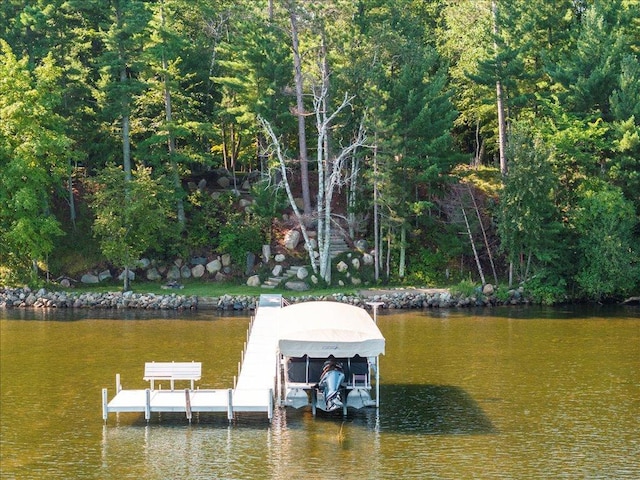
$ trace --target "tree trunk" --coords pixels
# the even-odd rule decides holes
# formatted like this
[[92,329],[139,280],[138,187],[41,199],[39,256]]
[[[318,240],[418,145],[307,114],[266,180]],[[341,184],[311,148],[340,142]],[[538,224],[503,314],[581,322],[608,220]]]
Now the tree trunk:
[[379,236],[378,213],[378,200],[377,177],[377,133],[374,143],[374,152],[373,156],[374,170],[373,186],[374,202],[374,277],[376,282],[379,281]]
[[[177,219],[180,226],[184,227],[186,221],[185,216],[184,204],[180,194],[181,186],[181,181],[178,167],[176,159],[176,151],[175,138],[173,133],[172,118],[172,100],[169,82],[168,63],[165,55],[164,46],[164,40],[163,38],[162,57],[162,66],[164,74],[164,92],[165,116],[167,124],[168,136],[168,151],[172,173],[173,181],[177,196],[176,201]],[[163,7],[164,1],[161,7],[161,22],[163,29],[165,25],[165,19]]]
[[[505,112],[500,68],[498,66],[496,85],[496,96],[498,123],[499,145],[499,152],[500,170],[502,175],[506,175],[507,171],[506,150],[506,129]],[[497,40],[495,40],[497,37],[499,32],[498,23],[498,8],[495,0],[492,0],[493,30],[494,36],[494,45],[496,57],[498,48]]]
[[311,247],[311,243],[302,214],[298,208],[291,190],[287,175],[287,171],[285,157],[278,139],[269,123],[263,118],[258,115],[258,120],[267,135],[270,139],[272,144],[275,149],[276,156],[278,160],[283,182],[289,203],[299,224],[305,243],[306,248],[309,253],[310,259],[310,264],[314,273],[318,273],[318,269],[313,249]]
[[292,1],[289,5],[289,10],[291,29],[292,45],[295,75],[296,97],[296,114],[298,121],[298,129],[299,151],[303,204],[304,208],[304,213],[308,215],[312,211],[310,195],[307,152],[305,120],[305,113],[303,93],[303,81],[301,61],[299,47],[297,24],[297,19],[295,11],[295,6]]
[[466,227],[470,242],[481,280],[483,286],[486,283],[485,278],[481,264],[470,227],[464,206],[461,205],[461,209],[465,222]]
[[398,275],[401,280],[405,277],[405,269],[406,265],[405,264],[406,242],[406,233],[407,227],[405,222],[401,226],[400,254],[399,263],[399,268]]
[[498,285],[498,279],[493,258],[487,236],[478,206],[470,186],[468,184],[469,193],[474,206],[481,230],[485,246],[488,255],[494,278],[495,284]]
[[124,278],[123,283],[124,281],[123,289],[124,293],[130,290],[129,268],[128,265],[127,267],[126,265],[124,272]]

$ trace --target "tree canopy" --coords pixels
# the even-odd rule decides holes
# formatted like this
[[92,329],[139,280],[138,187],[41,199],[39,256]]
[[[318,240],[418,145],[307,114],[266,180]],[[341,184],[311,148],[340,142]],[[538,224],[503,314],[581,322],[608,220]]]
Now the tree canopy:
[[[81,234],[101,252],[103,260],[120,267],[132,266],[136,256],[204,253],[225,245],[237,255],[273,239],[272,221],[286,210],[274,189],[286,178],[303,207],[295,228],[318,230],[320,264],[324,280],[331,282],[330,259],[325,258],[332,229],[343,229],[353,240],[367,239],[383,273],[375,281],[439,283],[481,277],[490,264],[498,283],[522,282],[540,293],[539,300],[552,302],[568,298],[608,299],[638,291],[640,230],[640,2],[636,0],[477,0],[332,0],[325,2],[256,0],[119,0],[115,1],[7,0],[0,3],[0,280],[36,279],[45,270],[68,274],[65,237]],[[244,181],[252,181],[257,204],[251,214],[235,208],[233,197],[212,198],[191,186],[224,170],[230,173],[233,191],[249,194]]]

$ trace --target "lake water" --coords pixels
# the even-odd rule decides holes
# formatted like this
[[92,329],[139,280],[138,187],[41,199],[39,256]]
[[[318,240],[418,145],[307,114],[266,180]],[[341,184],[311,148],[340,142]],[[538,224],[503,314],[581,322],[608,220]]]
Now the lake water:
[[640,479],[640,310],[636,307],[551,308],[507,307],[481,310],[439,310],[380,313],[377,321],[386,339],[386,355],[381,358],[381,407],[350,413],[348,417],[313,417],[309,410],[277,409],[271,425],[263,415],[241,415],[230,425],[223,414],[198,415],[191,426],[181,414],[154,416],[148,425],[140,414],[111,414],[105,425],[101,417],[101,388],[109,387],[109,399],[114,395],[115,374],[120,372],[123,388],[145,388],[142,376],[144,361],[202,361],[204,370],[200,388],[227,388],[232,386],[249,322],[249,316],[221,316],[211,312],[188,313],[0,310],[0,478],[5,479],[259,479],[416,478],[451,479],[536,478]]

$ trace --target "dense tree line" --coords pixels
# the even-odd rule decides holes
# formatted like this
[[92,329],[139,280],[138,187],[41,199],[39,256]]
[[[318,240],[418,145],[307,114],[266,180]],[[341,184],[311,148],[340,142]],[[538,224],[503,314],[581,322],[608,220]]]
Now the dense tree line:
[[[298,227],[318,230],[318,255],[309,260],[328,283],[332,270],[327,255],[330,229],[341,227],[353,238],[366,238],[376,248],[376,280],[436,283],[466,279],[504,284],[524,282],[540,301],[552,302],[568,298],[607,299],[629,294],[640,289],[640,225],[640,0],[323,0],[148,0],[4,0],[0,5],[0,279],[15,281],[29,274],[34,282],[47,270],[56,273],[106,260],[127,268],[143,253],[158,258],[224,248],[250,250],[270,239],[271,220],[287,202],[297,213]],[[260,179],[251,192],[257,201],[251,212],[237,212],[229,196],[214,197],[186,188],[186,181],[223,167],[234,176],[253,171]],[[284,198],[282,186],[292,187],[303,200],[299,208]]]

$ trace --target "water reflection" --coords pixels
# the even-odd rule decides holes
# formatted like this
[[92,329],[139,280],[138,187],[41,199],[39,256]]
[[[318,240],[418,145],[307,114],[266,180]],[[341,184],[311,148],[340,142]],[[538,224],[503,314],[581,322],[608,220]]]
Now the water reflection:
[[497,432],[489,417],[483,411],[475,400],[462,388],[450,385],[385,385],[381,390],[381,396],[384,400],[381,406],[382,432],[388,432],[415,434],[437,434],[441,435],[460,434],[492,434]]

